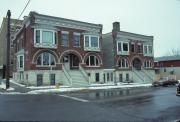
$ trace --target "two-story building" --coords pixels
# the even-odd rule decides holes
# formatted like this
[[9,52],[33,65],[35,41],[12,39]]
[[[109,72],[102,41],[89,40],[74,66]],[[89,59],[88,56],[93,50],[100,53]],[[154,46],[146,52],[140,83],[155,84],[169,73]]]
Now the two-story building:
[[162,77],[167,77],[172,78],[178,80],[180,80],[180,55],[176,55],[172,56],[168,56],[156,57],[154,61],[154,64],[156,76],[156,80],[158,80]]
[[15,57],[16,66],[14,67],[14,71],[13,78],[19,82],[24,84],[31,85],[38,85],[36,86],[45,85],[54,85],[58,83],[66,85],[75,86],[87,86],[92,83],[97,82],[103,81],[103,77],[102,42],[102,24],[95,24],[84,22],[67,19],[56,17],[44,15],[34,12],[30,12],[29,16],[25,17],[23,21],[23,27],[17,34],[14,43],[16,58]]
[[118,22],[114,22],[112,32],[103,35],[103,49],[104,67],[104,81],[106,82],[110,81],[119,82],[125,82],[146,83],[151,83],[154,79],[154,67],[153,63],[154,61],[153,56],[154,58],[153,45],[153,36],[148,36],[122,31],[120,29],[120,23]]

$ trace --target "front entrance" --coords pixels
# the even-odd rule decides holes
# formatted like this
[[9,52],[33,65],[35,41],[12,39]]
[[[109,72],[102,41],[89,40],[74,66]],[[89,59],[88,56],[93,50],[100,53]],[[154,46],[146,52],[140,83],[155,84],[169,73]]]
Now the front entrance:
[[141,70],[142,63],[141,62],[139,58],[135,58],[133,61],[133,68],[135,68],[137,70]]
[[64,56],[63,61],[64,65],[66,68],[66,69],[70,70],[75,69],[79,69],[79,59],[76,55],[72,54],[67,54],[69,55]]

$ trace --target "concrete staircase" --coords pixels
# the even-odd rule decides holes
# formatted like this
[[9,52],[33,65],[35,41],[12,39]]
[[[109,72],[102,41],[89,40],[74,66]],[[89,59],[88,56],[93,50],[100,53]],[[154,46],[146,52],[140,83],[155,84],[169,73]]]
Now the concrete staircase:
[[87,87],[89,84],[87,80],[83,75],[80,70],[70,70],[69,73],[72,79],[72,86],[75,87]]
[[133,81],[137,83],[142,83],[146,84],[151,83],[154,81],[154,76],[153,75],[149,75],[151,74],[147,72],[149,71],[143,70],[137,70],[133,69]]
[[64,81],[67,82],[65,83],[72,87],[87,87],[89,86],[88,77],[83,68],[81,66],[79,70],[70,70],[66,69],[63,65],[62,70],[64,73],[64,77],[65,77]]

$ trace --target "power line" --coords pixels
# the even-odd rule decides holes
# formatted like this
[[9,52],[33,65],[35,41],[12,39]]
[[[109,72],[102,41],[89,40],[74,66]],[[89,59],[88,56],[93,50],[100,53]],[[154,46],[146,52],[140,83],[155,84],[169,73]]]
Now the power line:
[[27,4],[26,5],[19,16],[18,19],[19,20],[22,15],[27,7],[31,0],[28,0]]
[[13,28],[16,30],[16,29],[18,25],[17,25],[19,21],[20,18],[26,9],[29,4],[31,0],[28,0],[28,1],[23,9],[15,23]]

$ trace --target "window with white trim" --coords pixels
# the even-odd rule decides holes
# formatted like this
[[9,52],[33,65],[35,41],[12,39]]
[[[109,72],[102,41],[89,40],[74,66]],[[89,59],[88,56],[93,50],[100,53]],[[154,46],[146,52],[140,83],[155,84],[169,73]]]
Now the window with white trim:
[[120,52],[129,52],[129,43],[127,42],[118,41],[117,44],[117,51]]
[[97,57],[93,55],[90,55],[87,59],[86,61],[86,65],[89,66],[99,66],[99,62]]
[[152,54],[153,50],[152,52],[152,45],[144,45],[144,54]]
[[97,36],[85,35],[84,38],[84,46],[87,47],[99,48],[99,37]]
[[35,44],[39,44],[43,43],[44,44],[56,44],[56,32],[51,30],[39,29],[35,29],[34,38],[35,41],[34,42]]
[[73,33],[73,46],[76,47],[80,47],[80,33]]
[[43,52],[45,53],[40,54],[37,59],[36,64],[38,66],[54,66],[55,64],[55,59],[53,55],[47,52]]
[[121,68],[128,68],[129,66],[127,59],[123,58],[119,60],[118,67]]
[[18,55],[17,58],[17,69],[21,69],[24,68],[24,55]]

